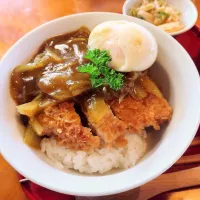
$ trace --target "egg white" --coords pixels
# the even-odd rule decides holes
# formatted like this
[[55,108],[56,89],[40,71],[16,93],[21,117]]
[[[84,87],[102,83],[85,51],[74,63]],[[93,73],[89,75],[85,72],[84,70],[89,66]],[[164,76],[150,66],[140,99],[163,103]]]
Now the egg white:
[[121,72],[142,71],[148,69],[155,61],[157,57],[158,51],[157,43],[155,39],[151,33],[147,29],[142,26],[132,22],[122,21],[110,21],[99,24],[95,27],[90,34],[88,42],[89,48],[94,49],[96,48],[102,50],[108,50],[110,54],[112,59],[109,65],[114,69]]

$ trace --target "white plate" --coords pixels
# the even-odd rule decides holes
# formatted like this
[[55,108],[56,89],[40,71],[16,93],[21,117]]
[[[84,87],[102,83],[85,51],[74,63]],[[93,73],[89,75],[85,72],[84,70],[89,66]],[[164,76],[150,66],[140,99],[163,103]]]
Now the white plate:
[[[135,18],[113,13],[82,13],[68,16],[51,21],[33,30],[18,41],[6,54],[2,59],[0,65],[1,72],[0,75],[0,123],[1,127],[0,132],[0,149],[2,154],[9,163],[20,173],[32,181],[40,185],[55,191],[68,194],[88,196],[98,196],[119,193],[139,186],[150,181],[161,174],[177,161],[188,147],[194,137],[199,124],[200,112],[199,100],[200,98],[200,82],[198,73],[193,62],[187,53],[180,44],[169,35],[152,25],[144,21]],[[157,41],[158,45],[158,56],[157,63],[152,67],[151,72],[174,109],[173,117],[170,123],[158,133],[151,134],[150,138],[153,142],[153,146],[146,155],[143,160],[134,167],[119,173],[103,176],[90,176],[78,174],[70,174],[56,169],[43,160],[41,154],[23,143],[22,134],[22,130],[16,117],[16,106],[10,95],[9,88],[9,82],[11,71],[18,65],[28,60],[37,51],[39,47],[47,38],[75,30],[82,26],[86,26],[91,29],[98,24],[110,20],[125,20],[137,23],[147,28],[153,34]]]
[[[179,9],[182,14],[181,16],[181,20],[183,23],[185,27],[185,28],[181,30],[176,32],[170,33],[169,34],[173,36],[178,35],[187,31],[192,28],[195,24],[197,20],[198,16],[198,12],[194,4],[191,0],[166,0],[166,2],[167,2],[175,8]],[[130,9],[133,5],[137,4],[143,1],[144,0],[126,0],[124,4],[122,9],[122,13],[127,16]]]

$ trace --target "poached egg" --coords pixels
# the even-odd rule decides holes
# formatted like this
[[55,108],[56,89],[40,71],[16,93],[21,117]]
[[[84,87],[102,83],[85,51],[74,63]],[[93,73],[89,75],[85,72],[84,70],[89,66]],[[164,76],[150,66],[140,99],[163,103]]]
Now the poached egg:
[[157,43],[155,39],[151,33],[144,27],[133,22],[123,21],[110,21],[99,24],[92,31],[89,37],[88,43],[89,49],[97,49],[110,51],[109,52],[112,59],[109,66],[115,70],[121,72],[142,71],[148,69],[155,61],[157,57],[158,51]]

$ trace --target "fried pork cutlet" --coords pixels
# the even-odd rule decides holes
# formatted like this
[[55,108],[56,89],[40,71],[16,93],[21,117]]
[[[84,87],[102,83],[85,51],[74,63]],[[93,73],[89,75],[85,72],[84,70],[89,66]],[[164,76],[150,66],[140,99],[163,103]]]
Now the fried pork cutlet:
[[[90,126],[95,133],[100,136],[105,143],[109,144],[114,143],[114,142],[117,138],[122,137],[125,135],[127,127],[125,123],[120,120],[115,116],[113,114],[109,106],[107,105],[102,97],[96,95],[92,95],[89,99],[85,100],[84,105],[84,112],[88,120]],[[126,146],[126,141],[121,139],[121,144],[119,139],[118,142],[120,145],[125,144]]]
[[151,94],[148,95],[148,96],[142,99],[138,100],[135,99],[129,96],[125,97],[121,103],[120,104],[118,99],[117,99],[111,102],[110,105],[115,115],[125,123],[128,127],[129,131],[135,132],[136,133],[140,133],[144,128],[148,127],[153,126],[155,130],[159,130],[160,129],[160,125],[171,118],[172,113],[172,109],[168,103],[164,98],[157,97]]
[[74,105],[73,103],[66,102],[53,106],[49,107],[42,113],[38,116],[37,117],[38,122],[40,123],[43,128],[43,135],[47,135],[49,136],[54,135],[58,142],[65,145],[69,148],[71,149],[78,150],[89,151],[100,146],[100,138],[97,136],[93,136],[91,130],[88,128],[82,126],[81,121],[79,115],[75,112]]

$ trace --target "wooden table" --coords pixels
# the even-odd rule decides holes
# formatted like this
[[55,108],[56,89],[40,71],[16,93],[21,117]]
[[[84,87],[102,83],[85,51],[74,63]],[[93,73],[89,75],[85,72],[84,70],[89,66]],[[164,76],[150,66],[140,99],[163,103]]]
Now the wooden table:
[[[91,0],[14,0],[0,0],[0,59],[10,47],[12,45],[21,37],[26,33],[41,24],[53,19],[64,16],[69,14],[82,12],[93,11],[99,11],[116,12],[120,13],[124,0],[97,0],[99,1]],[[18,182],[16,173],[2,157],[0,154],[0,200],[26,200],[26,197],[24,195]],[[179,193],[175,193],[168,195],[167,199],[173,200],[184,199],[186,198],[192,200],[200,200],[200,189]],[[200,12],[200,0],[194,0],[195,4]],[[197,23],[200,27],[200,15]]]

